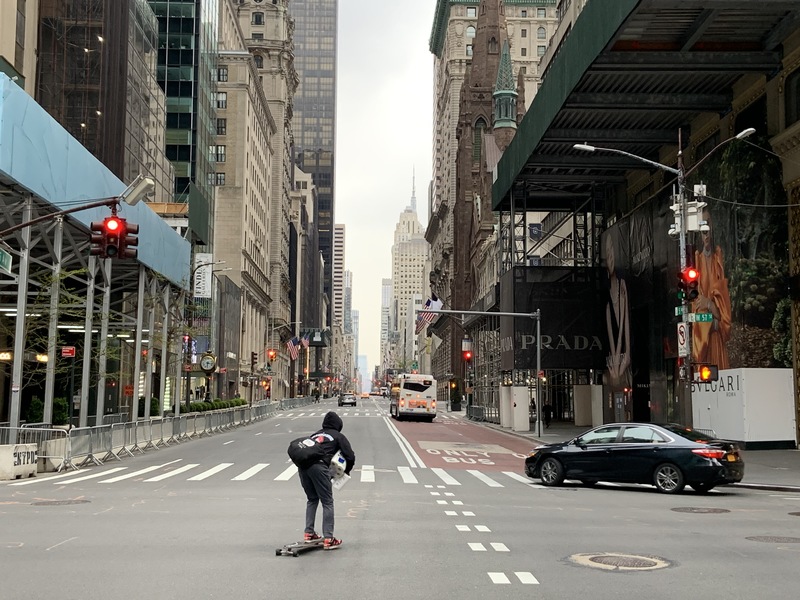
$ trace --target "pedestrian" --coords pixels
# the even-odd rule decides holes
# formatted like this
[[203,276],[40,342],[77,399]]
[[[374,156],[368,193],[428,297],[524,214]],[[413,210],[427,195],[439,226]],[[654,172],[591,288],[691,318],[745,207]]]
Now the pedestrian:
[[314,401],[315,403],[319,403],[320,399],[320,392],[319,388],[315,387],[313,391]]
[[550,427],[551,420],[553,412],[553,408],[548,401],[543,407],[543,416],[546,428]]
[[304,541],[312,541],[321,539],[314,529],[318,505],[321,501],[323,508],[322,522],[323,550],[333,549],[341,545],[342,541],[334,537],[334,502],[330,466],[331,460],[336,452],[340,451],[342,456],[346,461],[345,474],[349,474],[355,465],[355,455],[348,439],[341,431],[343,427],[343,421],[335,411],[328,411],[323,419],[322,428],[310,437],[322,446],[325,454],[323,459],[304,469],[299,469],[300,480],[307,497],[307,502],[305,520]]

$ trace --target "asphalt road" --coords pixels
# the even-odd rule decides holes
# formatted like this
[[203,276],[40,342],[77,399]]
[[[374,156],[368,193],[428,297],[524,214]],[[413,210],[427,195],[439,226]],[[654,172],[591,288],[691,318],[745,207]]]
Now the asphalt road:
[[[371,399],[354,408],[337,408],[330,402],[284,412],[257,424],[64,475],[43,475],[31,480],[0,483],[0,598],[100,600],[121,599],[291,598],[321,595],[354,599],[517,598],[618,600],[628,598],[795,598],[800,576],[800,494],[720,488],[706,495],[662,496],[646,486],[544,487],[520,475],[528,441],[443,413],[433,424],[390,420],[386,399]],[[345,544],[334,552],[312,551],[299,557],[275,557],[275,549],[302,537],[305,498],[285,450],[290,440],[318,429],[325,411],[332,408],[341,415],[358,459],[352,480],[336,496],[336,534]]]

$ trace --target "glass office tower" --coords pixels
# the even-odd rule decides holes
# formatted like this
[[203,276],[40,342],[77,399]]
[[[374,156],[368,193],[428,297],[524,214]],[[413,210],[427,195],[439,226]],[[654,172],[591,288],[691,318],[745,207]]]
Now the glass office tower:
[[[295,141],[295,160],[303,171],[310,174],[317,189],[319,216],[317,224],[319,235],[319,248],[324,260],[324,291],[332,301],[332,272],[333,225],[335,222],[334,165],[336,104],[336,60],[338,0],[292,0],[289,6],[291,15],[295,20],[294,43],[294,65],[301,81],[294,98],[292,127]],[[329,302],[328,322],[332,323]]]

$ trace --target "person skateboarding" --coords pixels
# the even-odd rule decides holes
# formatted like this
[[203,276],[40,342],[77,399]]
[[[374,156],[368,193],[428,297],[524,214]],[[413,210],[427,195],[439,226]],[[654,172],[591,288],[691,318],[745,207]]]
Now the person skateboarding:
[[307,498],[305,521],[304,541],[309,542],[319,540],[320,536],[315,532],[315,523],[318,504],[322,502],[323,510],[322,520],[323,550],[334,549],[342,544],[341,540],[334,537],[334,504],[330,468],[331,459],[338,450],[346,461],[345,474],[349,474],[355,465],[355,455],[348,439],[341,431],[343,427],[343,421],[335,411],[328,411],[323,419],[322,428],[310,437],[323,447],[325,454],[324,458],[306,468],[298,468],[299,477]]

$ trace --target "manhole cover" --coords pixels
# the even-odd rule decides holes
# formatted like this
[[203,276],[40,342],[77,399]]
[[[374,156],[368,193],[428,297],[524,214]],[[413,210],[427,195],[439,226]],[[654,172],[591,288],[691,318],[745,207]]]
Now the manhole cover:
[[731,511],[727,509],[714,508],[702,507],[677,507],[677,508],[670,509],[675,512],[687,513],[704,514],[717,514],[728,513]]
[[635,555],[622,553],[606,552],[600,553],[585,553],[570,555],[569,560],[579,565],[611,571],[639,571],[654,570],[667,567],[671,564],[666,560],[660,557],[649,555]]
[[50,500],[33,502],[32,505],[41,506],[54,506],[65,505],[80,504],[89,503],[89,500],[81,500]]
[[800,543],[800,538],[794,537],[768,536],[752,536],[745,539],[752,541],[771,543]]

